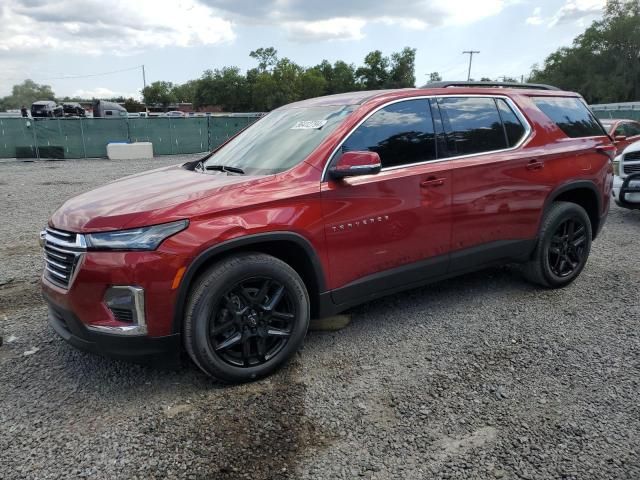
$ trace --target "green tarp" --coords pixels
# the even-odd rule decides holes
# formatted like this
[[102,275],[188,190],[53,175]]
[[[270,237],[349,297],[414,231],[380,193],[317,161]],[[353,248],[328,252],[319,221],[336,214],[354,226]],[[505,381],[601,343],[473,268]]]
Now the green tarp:
[[257,119],[256,115],[240,116],[239,115],[177,118],[121,118],[113,119],[91,118],[59,118],[34,120],[25,118],[0,118],[0,158],[86,158],[105,157],[107,143],[153,142],[154,155],[162,155],[196,153],[209,151]]

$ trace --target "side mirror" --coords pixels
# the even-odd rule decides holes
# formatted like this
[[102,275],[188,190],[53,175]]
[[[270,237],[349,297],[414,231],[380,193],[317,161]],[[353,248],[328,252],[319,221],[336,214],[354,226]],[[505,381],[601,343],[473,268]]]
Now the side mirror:
[[369,151],[350,151],[342,154],[334,166],[330,167],[329,174],[333,179],[340,179],[345,177],[354,176],[376,174],[381,171],[381,161],[378,153]]
[[617,135],[614,137],[614,141],[617,142],[625,141],[627,138],[627,136],[623,135]]

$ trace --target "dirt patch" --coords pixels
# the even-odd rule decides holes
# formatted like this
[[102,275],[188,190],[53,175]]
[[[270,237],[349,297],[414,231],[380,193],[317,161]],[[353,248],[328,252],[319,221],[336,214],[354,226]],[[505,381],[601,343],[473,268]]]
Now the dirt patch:
[[0,286],[0,314],[5,314],[18,309],[40,306],[43,302],[39,284],[37,280],[28,281],[20,280],[6,279]]
[[41,255],[41,250],[38,246],[34,240],[34,244],[19,244],[6,246],[0,249],[0,255],[12,256],[31,255]]
[[[299,367],[294,364],[267,381],[209,391],[201,401],[189,404],[179,404],[164,410],[165,415],[158,417],[158,422],[143,433],[170,439],[166,446],[169,450],[180,449],[188,463],[192,463],[191,472],[197,472],[196,478],[235,479],[248,472],[253,480],[297,478],[295,471],[296,465],[307,449],[325,448],[329,443],[331,438],[306,416],[305,407],[306,384],[298,380]],[[166,470],[158,458],[157,473],[160,477]]]

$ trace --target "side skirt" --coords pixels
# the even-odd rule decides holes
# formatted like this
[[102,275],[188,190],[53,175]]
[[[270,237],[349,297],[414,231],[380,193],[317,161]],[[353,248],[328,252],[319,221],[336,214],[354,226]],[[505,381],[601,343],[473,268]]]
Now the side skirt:
[[391,269],[364,277],[338,289],[320,294],[319,317],[323,317],[333,315],[351,307],[379,298],[410,289],[415,288],[492,266],[513,262],[523,262],[529,259],[537,243],[537,239],[526,240],[498,241],[478,246]]

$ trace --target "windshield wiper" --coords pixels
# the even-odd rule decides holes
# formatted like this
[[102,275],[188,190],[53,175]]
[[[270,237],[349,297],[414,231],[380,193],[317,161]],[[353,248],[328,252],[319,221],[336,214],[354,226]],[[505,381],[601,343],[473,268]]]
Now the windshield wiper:
[[209,165],[205,167],[205,170],[210,171],[221,171],[227,173],[231,173],[244,175],[245,173],[242,169],[235,167],[228,166],[222,165]]

